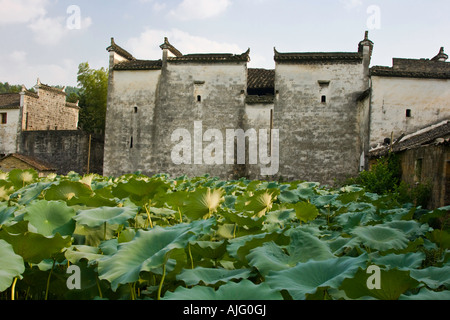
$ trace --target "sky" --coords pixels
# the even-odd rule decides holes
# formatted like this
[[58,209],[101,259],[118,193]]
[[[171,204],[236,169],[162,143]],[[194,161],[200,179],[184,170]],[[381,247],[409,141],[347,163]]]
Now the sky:
[[450,0],[314,0],[108,0],[69,0],[0,0],[0,82],[25,85],[28,89],[35,85],[38,77],[43,84],[76,86],[79,63],[88,62],[92,68],[108,68],[109,56],[106,50],[113,36],[116,43],[139,59],[160,59],[163,53],[159,47],[166,37],[181,53],[229,53],[240,54],[251,48],[249,68],[274,68],[274,48],[280,52],[356,52],[365,31],[369,30],[369,37],[375,44],[371,65],[392,66],[392,58],[433,58],[439,51],[440,47],[445,47],[446,53],[450,54]]

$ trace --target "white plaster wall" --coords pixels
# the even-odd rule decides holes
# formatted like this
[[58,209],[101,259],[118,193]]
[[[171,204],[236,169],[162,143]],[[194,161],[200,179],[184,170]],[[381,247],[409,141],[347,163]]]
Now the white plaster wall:
[[20,114],[20,109],[1,109],[0,113],[7,113],[7,124],[0,124],[0,154],[8,154],[17,152],[17,147],[16,143],[17,141],[18,129]]
[[[450,118],[450,80],[405,78],[372,76],[372,86],[371,127],[371,135],[370,142],[371,146],[382,143],[385,138],[390,138],[393,131],[395,139],[403,133],[407,134],[421,129],[425,127]],[[412,115],[411,119],[406,117],[406,110],[411,109]]]
[[[365,76],[365,71],[363,63],[346,63],[318,64],[276,64],[276,89],[278,93],[275,101],[274,122],[274,127],[280,130],[280,176],[289,179],[300,179],[332,184],[335,179],[342,180],[358,172],[363,146],[360,140],[359,110],[357,99],[368,87],[368,80]],[[328,87],[321,85],[318,81],[330,81]],[[327,95],[326,103],[321,102],[321,95]]]
[[[109,95],[107,111],[105,139],[104,170],[104,175],[121,174],[127,172],[133,172],[137,170],[145,170],[150,166],[151,162],[150,156],[153,127],[153,121],[155,105],[156,93],[161,72],[160,70],[149,70],[147,71],[113,71],[112,82],[109,87]],[[133,148],[131,148],[131,137],[133,137]],[[142,150],[149,150],[145,153],[141,153]],[[135,111],[135,106],[137,109],[137,114]]]
[[274,104],[251,104],[245,106],[245,114],[246,118],[247,128],[252,128],[259,129],[257,128],[269,129],[270,127],[271,111],[275,110],[274,109]]

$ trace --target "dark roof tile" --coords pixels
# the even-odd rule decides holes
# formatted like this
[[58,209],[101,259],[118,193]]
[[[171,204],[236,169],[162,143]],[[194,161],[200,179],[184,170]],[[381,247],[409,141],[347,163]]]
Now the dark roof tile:
[[135,70],[160,70],[162,67],[162,61],[160,60],[134,60],[130,61],[127,61],[121,62],[117,64],[114,66],[114,70],[130,71]]
[[273,89],[275,86],[275,70],[273,70],[249,68],[248,71],[248,89]]
[[[446,120],[438,124],[427,127],[414,133],[403,136],[396,141],[398,142],[394,142],[392,149],[393,152],[401,152],[406,150],[415,148],[435,142],[438,138],[446,138],[450,137],[450,120]],[[390,149],[390,145],[385,145],[380,147],[372,149],[370,152],[370,157],[375,158],[384,156],[388,154]]]
[[27,156],[19,154],[10,154],[0,159],[0,161],[9,157],[13,157],[22,161],[26,163],[39,171],[56,171],[57,169],[52,165],[48,163],[42,161],[30,156]]
[[347,63],[362,62],[363,54],[359,52],[318,52],[288,53],[281,53],[274,49],[275,53],[274,58],[276,62],[281,63],[287,62],[292,63],[312,63],[335,62]]
[[20,108],[20,94],[18,93],[8,93],[6,94],[0,94],[0,109],[16,109]]

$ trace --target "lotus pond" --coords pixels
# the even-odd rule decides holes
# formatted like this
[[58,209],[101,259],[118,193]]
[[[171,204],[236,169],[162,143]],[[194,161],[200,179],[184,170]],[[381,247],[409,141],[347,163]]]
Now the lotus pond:
[[[400,204],[392,197],[365,192],[360,186],[348,186],[335,189],[312,182],[293,182],[287,183],[245,180],[225,181],[205,176],[196,178],[181,177],[174,179],[164,175],[149,177],[139,174],[132,174],[114,178],[95,175],[81,176],[75,173],[41,178],[33,170],[14,170],[9,173],[0,173],[0,300],[91,300],[95,299],[204,300],[256,300],[421,299],[450,299],[450,261],[449,206],[431,211],[408,204]],[[378,289],[369,285],[371,274],[367,271],[374,266],[378,269]]]

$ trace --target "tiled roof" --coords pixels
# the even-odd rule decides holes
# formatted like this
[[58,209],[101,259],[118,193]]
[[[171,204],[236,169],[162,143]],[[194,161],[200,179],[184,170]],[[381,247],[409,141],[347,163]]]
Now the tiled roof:
[[26,163],[39,171],[56,171],[57,169],[50,164],[47,163],[39,160],[30,156],[28,156],[17,154],[10,154],[0,159],[0,161],[9,157],[13,157],[22,161]]
[[196,62],[213,63],[220,62],[218,63],[225,62],[250,62],[249,56],[250,50],[249,48],[246,52],[237,55],[233,54],[225,53],[217,53],[195,54],[189,54],[178,57],[169,57],[167,61],[174,62]]
[[417,59],[397,58],[393,58],[392,67],[380,66],[375,66],[370,69],[371,76],[418,78],[446,79],[450,79],[450,62],[445,61],[448,57],[441,47],[441,50],[438,55],[431,59]]
[[[394,142],[392,150],[394,152],[401,152],[408,149],[411,149],[436,142],[437,139],[444,138],[444,140],[450,137],[450,120],[446,120],[438,124],[427,127],[414,133],[403,136],[395,142]],[[379,157],[387,155],[390,149],[390,145],[384,145],[379,147],[375,148],[370,151],[370,157],[373,158]]]
[[16,109],[20,108],[20,94],[18,93],[8,93],[6,94],[0,94],[0,109]]
[[79,109],[80,109],[79,105],[76,103],[74,103],[66,102],[66,107],[70,108]]
[[160,70],[162,67],[162,61],[160,60],[133,60],[131,61],[127,61],[121,62],[117,64],[114,66],[114,70],[120,70],[124,71],[135,70]]
[[450,79],[450,71],[421,71],[397,70],[393,68],[380,66],[375,66],[370,69],[370,76],[393,77],[417,78],[441,79]]
[[251,89],[273,89],[275,86],[275,70],[273,70],[249,68],[248,71],[248,88]]
[[118,54],[124,58],[128,60],[135,60],[135,59],[132,54],[131,54],[127,51],[119,46],[115,43],[114,38],[111,38],[111,44],[107,49],[108,52],[114,52]]
[[361,62],[363,58],[363,54],[359,52],[320,52],[288,53],[281,53],[274,49],[275,53],[274,58],[276,62],[281,63],[285,62],[296,63],[312,63],[335,62],[348,63]]

